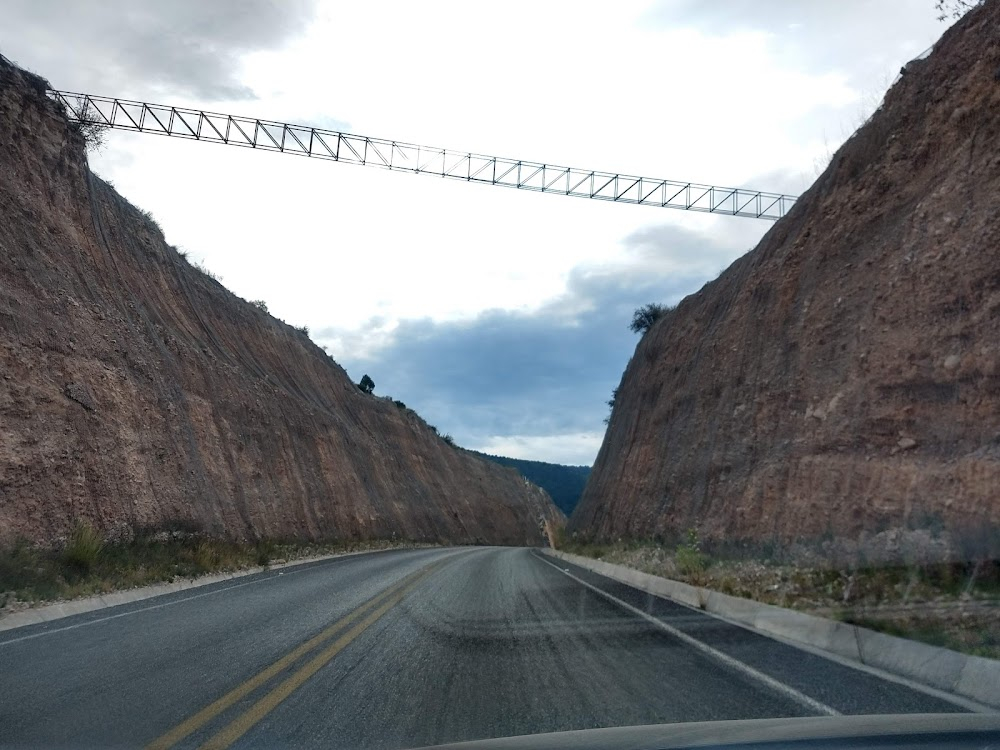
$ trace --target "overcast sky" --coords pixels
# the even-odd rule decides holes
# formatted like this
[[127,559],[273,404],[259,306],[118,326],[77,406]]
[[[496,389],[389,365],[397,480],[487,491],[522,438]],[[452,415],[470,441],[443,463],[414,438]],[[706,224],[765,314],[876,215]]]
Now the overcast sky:
[[[932,45],[943,31],[931,0],[714,0],[674,0],[343,3],[296,0],[234,2],[118,0],[6,0],[0,52],[64,89],[203,108],[547,163],[800,194],[878,101],[902,65]],[[367,372],[376,381],[376,393],[400,398],[464,447],[531,459],[590,464],[601,446],[608,399],[637,343],[627,326],[634,308],[651,301],[675,304],[757,243],[770,223],[545,195],[129,133],[112,133],[91,167],[161,223],[169,242],[185,249],[245,299],[264,299],[275,316],[309,329],[357,381]]]

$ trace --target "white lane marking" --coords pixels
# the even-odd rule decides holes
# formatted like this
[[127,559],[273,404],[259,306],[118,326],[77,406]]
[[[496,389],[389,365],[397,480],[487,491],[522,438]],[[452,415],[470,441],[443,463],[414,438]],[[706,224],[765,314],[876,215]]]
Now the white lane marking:
[[96,624],[153,610],[158,609],[250,585],[275,578],[277,576],[271,576],[266,578],[245,582],[222,588],[162,603],[78,623],[31,634],[8,640],[0,641],[0,647]]
[[837,716],[842,714],[833,708],[718,650],[669,625],[661,620],[643,611],[583,580],[557,565],[538,555],[533,556],[587,588],[623,608],[641,617],[667,633],[716,660],[724,665],[766,685],[773,690],[805,707],[822,715]]
[[[158,609],[216,594],[227,592],[242,587],[276,579],[280,575],[289,575],[311,571],[324,566],[322,560],[320,564],[305,566],[297,569],[283,571],[277,574],[220,588],[170,601],[74,624],[35,633],[8,640],[0,640],[0,648],[9,645],[112,620]],[[345,556],[332,558],[328,562],[344,560]],[[122,604],[115,606],[126,606]]]
[[707,615],[752,634],[765,637],[791,647],[817,656],[888,682],[893,682],[910,689],[954,705],[974,713],[1000,714],[999,709],[931,686],[919,683],[911,679],[885,671],[867,664],[849,659],[833,652],[823,650],[810,644],[784,637],[778,634],[758,631],[743,623],[731,619],[716,612],[707,613],[682,602],[670,600],[673,604],[693,610],[703,615]]

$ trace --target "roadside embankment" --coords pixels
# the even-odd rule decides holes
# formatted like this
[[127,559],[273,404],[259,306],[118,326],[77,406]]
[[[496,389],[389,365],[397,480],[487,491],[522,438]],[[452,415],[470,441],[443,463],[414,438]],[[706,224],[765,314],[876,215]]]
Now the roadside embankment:
[[816,649],[859,664],[879,669],[936,689],[1000,708],[1000,661],[961,653],[881,633],[851,624],[725,594],[709,589],[656,576],[623,566],[547,548],[546,553],[652,594],[670,599],[766,634]]

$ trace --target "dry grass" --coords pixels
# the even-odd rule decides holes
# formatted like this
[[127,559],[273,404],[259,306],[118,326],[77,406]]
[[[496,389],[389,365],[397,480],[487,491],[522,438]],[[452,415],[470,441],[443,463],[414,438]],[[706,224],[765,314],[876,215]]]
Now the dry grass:
[[56,600],[65,600],[221,572],[230,572],[315,556],[365,550],[385,549],[416,545],[386,540],[356,541],[335,541],[320,543],[259,541],[255,542],[238,542],[182,531],[149,531],[137,533],[131,541],[107,543],[89,527],[81,525],[73,531],[62,548],[45,549],[21,543],[0,551],[0,614]]
[[[813,561],[808,565],[753,558],[736,559],[705,555],[690,542],[675,546],[652,543],[621,543],[606,545],[563,543],[560,549],[748,599],[843,620],[883,632],[986,657],[1000,658],[1000,561],[865,565],[834,567]],[[696,553],[699,564],[691,564]]]

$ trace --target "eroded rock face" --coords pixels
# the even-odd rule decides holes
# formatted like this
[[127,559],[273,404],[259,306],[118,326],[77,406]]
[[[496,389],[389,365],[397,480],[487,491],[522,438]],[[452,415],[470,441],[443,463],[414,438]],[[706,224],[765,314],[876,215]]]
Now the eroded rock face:
[[994,74],[1000,58],[1000,2],[989,1],[947,32],[928,59],[913,63],[888,94],[881,110],[838,152],[824,174],[756,248],[658,322],[641,341],[623,377],[607,436],[570,529],[597,538],[672,536],[696,525],[705,537],[732,540],[788,540],[905,528],[943,527],[967,538],[1000,526],[1000,86]]
[[113,535],[131,528],[179,524],[239,538],[407,538],[427,541],[541,544],[540,521],[560,515],[546,494],[514,472],[450,447],[411,412],[358,390],[343,370],[305,336],[235,296],[182,259],[144,215],[87,170],[81,140],[44,93],[45,83],[0,61],[0,543],[22,538],[44,543],[55,540],[80,518]]

